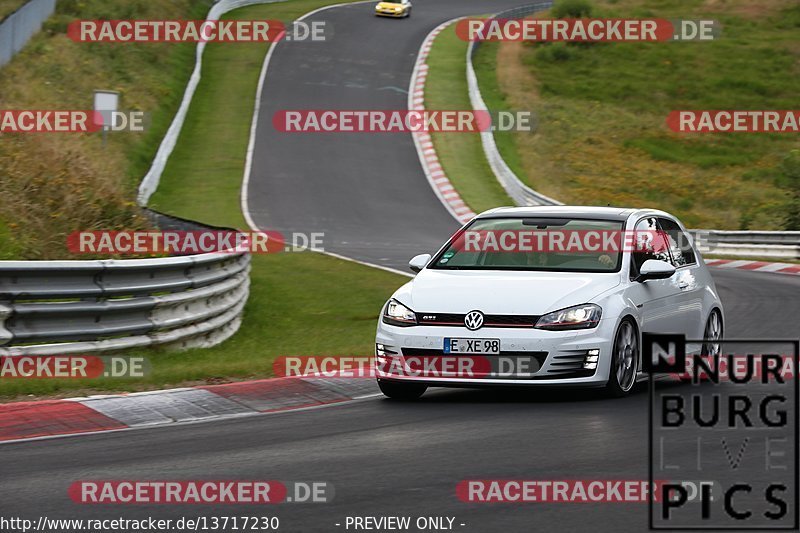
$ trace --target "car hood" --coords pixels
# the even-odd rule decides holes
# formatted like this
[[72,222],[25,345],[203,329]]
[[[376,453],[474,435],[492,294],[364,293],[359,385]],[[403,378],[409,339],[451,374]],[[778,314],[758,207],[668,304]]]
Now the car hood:
[[539,315],[574,305],[592,302],[593,298],[620,284],[620,273],[575,273],[549,272],[438,270],[424,269],[411,281],[398,290],[394,297],[416,312],[461,313],[477,310],[490,314],[518,314]]
[[376,7],[379,8],[395,8],[402,7],[402,4],[401,4],[397,2],[379,2]]

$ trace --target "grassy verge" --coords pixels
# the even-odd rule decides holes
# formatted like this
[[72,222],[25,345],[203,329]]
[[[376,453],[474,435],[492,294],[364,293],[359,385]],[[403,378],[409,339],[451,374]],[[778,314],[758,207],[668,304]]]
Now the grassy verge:
[[145,111],[151,119],[146,132],[109,134],[104,144],[100,134],[3,134],[0,150],[0,259],[61,259],[70,257],[65,246],[66,235],[75,230],[117,228],[139,229],[149,227],[133,200],[138,182],[145,172],[176,109],[193,66],[194,45],[190,43],[175,45],[167,43],[80,43],[71,41],[66,34],[67,24],[76,19],[182,19],[203,18],[211,4],[211,0],[176,0],[167,4],[124,0],[60,0],[55,13],[17,56],[0,71],[0,109],[91,109],[94,89],[108,89],[120,92],[120,109]]
[[[433,132],[432,137],[433,143],[447,176],[466,203],[477,213],[495,207],[514,204],[495,178],[485,158],[479,133],[461,133]],[[430,67],[425,89],[425,104],[428,109],[454,109],[459,110],[472,109],[469,98],[465,72],[465,57],[468,43],[458,38],[455,31],[455,25],[451,25],[438,35],[434,42],[427,61]]]
[[[242,180],[244,157],[248,141],[257,84],[267,45],[262,43],[238,43],[234,45],[212,43],[205,48],[203,73],[178,143],[167,165],[158,190],[151,199],[150,206],[180,216],[213,224],[245,227],[240,211],[239,195]],[[289,0],[289,1],[243,8],[225,15],[225,19],[275,19],[291,21],[316,8],[341,2],[338,0]]]
[[0,0],[0,23],[8,16],[21,7],[25,4],[27,0]]
[[[0,399],[25,399],[27,395],[70,396],[100,391],[141,390],[272,376],[272,361],[279,355],[370,355],[373,351],[375,321],[382,305],[394,289],[406,280],[402,276],[309,252],[253,256],[250,297],[245,310],[243,325],[235,336],[218,347],[180,352],[152,349],[130,354],[148,356],[153,372],[144,379],[129,380],[111,379],[81,381],[75,380],[0,380]],[[167,212],[208,223],[226,226],[245,227],[239,207],[239,194],[257,81],[265,50],[265,46],[245,44],[227,45],[214,43],[206,47],[203,77],[194,98],[186,124],[153,201],[156,207]],[[331,1],[296,0],[284,3],[250,7],[231,13],[232,17],[247,19],[263,18],[289,20]]]
[[[497,76],[498,60],[497,56],[496,43],[481,43],[473,59],[473,65],[484,102],[489,110],[506,110],[517,109],[510,101],[499,85]],[[494,137],[498,149],[511,170],[519,177],[525,176],[525,171],[520,154],[517,150],[513,131],[495,131]]]
[[605,0],[594,2],[594,17],[712,18],[722,22],[722,38],[710,43],[613,43],[584,46],[554,44],[490,43],[482,48],[478,57],[481,85],[488,104],[513,109],[534,109],[540,118],[536,134],[518,133],[497,140],[511,167],[534,188],[568,203],[606,205],[651,205],[676,213],[688,226],[727,229],[788,229],[785,213],[791,210],[791,190],[779,167],[782,160],[798,143],[796,134],[732,134],[698,135],[671,133],[664,124],[667,113],[674,109],[792,109],[800,88],[797,66],[800,54],[795,35],[800,27],[800,5],[790,0],[777,0],[756,5],[744,0],[720,2],[667,2],[651,0]]

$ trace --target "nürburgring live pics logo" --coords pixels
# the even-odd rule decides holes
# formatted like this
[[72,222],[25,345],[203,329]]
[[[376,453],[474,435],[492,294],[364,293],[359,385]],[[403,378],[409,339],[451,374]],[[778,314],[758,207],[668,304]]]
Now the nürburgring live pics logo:
[[[679,479],[687,482],[669,482],[659,486],[660,494],[649,496],[649,520],[651,529],[691,530],[705,529],[728,530],[774,530],[798,528],[798,383],[796,374],[800,344],[797,340],[755,340],[719,341],[717,350],[699,341],[687,341],[701,348],[698,353],[688,352],[686,339],[681,335],[661,335],[643,334],[643,361],[650,383],[649,441],[649,481],[651,485],[658,479]],[[679,377],[684,383],[662,378]],[[688,486],[694,487],[697,492],[689,495]]]

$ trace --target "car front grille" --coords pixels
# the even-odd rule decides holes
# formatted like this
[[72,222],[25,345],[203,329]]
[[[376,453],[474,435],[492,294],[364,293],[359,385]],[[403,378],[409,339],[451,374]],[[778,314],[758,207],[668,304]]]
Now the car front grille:
[[[462,355],[471,355],[469,354],[445,354],[442,349],[410,348],[404,347],[400,349],[404,356],[414,356],[418,357],[431,356],[443,356],[452,357]],[[499,356],[503,357],[532,357],[536,359],[541,366],[547,358],[548,352],[544,351],[501,351]],[[480,356],[489,358],[498,356],[499,355],[487,355]]]
[[547,358],[548,353],[544,351],[501,351],[498,355],[445,354],[443,350],[437,349],[407,348],[405,347],[400,349],[407,362],[412,358],[419,358],[435,364],[435,360],[440,359],[467,358],[479,360],[484,363],[478,363],[474,373],[460,376],[465,378],[480,379],[537,379],[537,375]]
[[[585,369],[583,365],[586,355],[586,351],[577,351],[573,353],[564,353],[553,355],[546,371],[540,371],[531,376],[519,376],[515,379],[546,380],[554,380],[587,377],[595,375],[596,369]],[[461,356],[470,357],[481,357],[490,359],[498,357],[517,358],[532,358],[536,360],[540,369],[544,367],[549,353],[545,351],[502,351],[497,355],[446,354],[440,349],[416,348],[402,347],[401,352],[404,357],[457,357]],[[509,379],[515,376],[504,376]]]
[[[532,328],[539,319],[540,315],[509,315],[485,314],[483,327],[517,328]],[[445,313],[416,313],[417,320],[420,325],[441,326],[454,326],[465,327],[464,322],[465,314]]]

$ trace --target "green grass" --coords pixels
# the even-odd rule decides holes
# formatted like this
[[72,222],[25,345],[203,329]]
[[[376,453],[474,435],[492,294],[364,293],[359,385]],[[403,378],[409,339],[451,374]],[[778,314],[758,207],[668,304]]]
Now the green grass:
[[[505,95],[499,86],[496,74],[496,49],[492,43],[483,43],[478,47],[473,60],[473,65],[484,102],[489,110],[506,110],[523,111],[514,109],[513,105],[509,103]],[[496,144],[499,152],[509,167],[518,177],[524,175],[524,170],[521,159],[514,142],[514,133],[506,131],[496,131],[494,135]]]
[[[479,133],[472,133],[433,132],[432,140],[445,172],[464,201],[477,213],[497,206],[514,205],[512,201],[495,178],[485,158]],[[436,37],[427,61],[430,67],[425,89],[425,104],[427,109],[435,110],[448,109],[463,110],[472,109],[469,98],[465,72],[465,57],[468,43],[458,38],[453,24]]]
[[[179,352],[162,349],[142,349],[128,354],[148,357],[153,372],[143,379],[55,380],[0,380],[0,398],[18,400],[34,396],[71,396],[101,391],[133,391],[272,376],[272,360],[280,355],[372,355],[376,320],[382,305],[394,289],[407,280],[403,276],[310,252],[253,256],[250,292],[241,329],[230,339],[217,347]],[[215,225],[245,227],[238,199],[258,77],[266,46],[246,44],[227,45],[214,43],[205,49],[203,80],[195,93],[186,123],[158,190],[153,198],[155,207],[170,213]],[[288,20],[333,1],[298,0],[285,3],[249,7],[230,14],[243,20],[261,18]]]
[[141,0],[59,0],[54,13],[20,53],[0,71],[0,109],[91,109],[93,90],[108,89],[120,92],[120,109],[144,111],[151,118],[146,133],[125,132],[109,134],[104,144],[101,134],[37,135],[4,135],[0,148],[0,226],[11,230],[6,234],[0,230],[0,257],[19,259],[74,259],[65,246],[66,235],[75,230],[119,228],[148,229],[150,224],[141,214],[134,200],[139,181],[146,171],[179,104],[183,90],[193,68],[195,46],[191,43],[80,43],[71,41],[66,34],[67,25],[76,19],[203,19],[211,4],[211,0],[175,0],[162,4]]
[[[150,206],[180,216],[218,225],[245,226],[240,211],[239,195],[258,79],[268,45],[261,43],[238,43],[234,45],[211,43],[205,48],[203,75],[194,97],[178,143],[168,162],[157,191],[151,199]],[[341,2],[335,0],[292,0],[285,2],[247,7],[234,11],[223,17],[227,19],[273,19],[291,21],[316,8]]]
[[0,0],[0,23],[9,15],[24,5],[28,0]]
[[[800,27],[800,5],[790,0],[778,0],[757,4],[743,0],[710,1],[602,0],[594,2],[596,17],[712,18],[721,21],[722,37],[710,43],[607,43],[590,45],[486,43],[475,59],[482,91],[489,107],[534,109],[539,118],[537,132],[496,135],[501,153],[515,172],[537,190],[568,203],[604,205],[649,205],[673,212],[691,226],[727,229],[783,229],[791,195],[777,166],[785,155],[799,144],[795,134],[675,134],[664,126],[667,113],[679,109],[792,109],[800,92],[800,51],[796,37]],[[498,64],[498,56],[512,47],[522,47],[515,65]]]
[[177,352],[160,349],[130,350],[126,355],[148,357],[152,370],[146,378],[129,379],[43,380],[10,379],[0,380],[0,398],[7,400],[31,399],[27,396],[73,396],[98,392],[133,391],[250,379],[271,376],[273,358],[283,355],[372,355],[376,320],[382,305],[391,293],[405,279],[397,275],[314,253],[307,252],[266,256],[254,256],[251,275],[251,293],[245,309],[243,326],[231,339],[215,347]]
[[[180,364],[167,366],[189,380],[215,379],[218,375],[228,379],[270,376],[272,359],[279,355],[370,355],[373,351],[375,321],[381,307],[393,290],[405,281],[404,277],[311,252],[254,256],[251,291],[242,328],[230,341],[209,350],[195,350],[169,357],[179,362],[191,361],[191,370],[181,370]],[[240,208],[240,190],[258,79],[267,47],[259,44],[222,45],[213,42],[205,49],[203,74],[178,143],[167,165],[158,190],[152,197],[151,206],[169,213],[214,225],[246,227]],[[338,2],[334,0],[297,0],[240,9],[230,14],[230,18],[292,20],[313,9]]]

